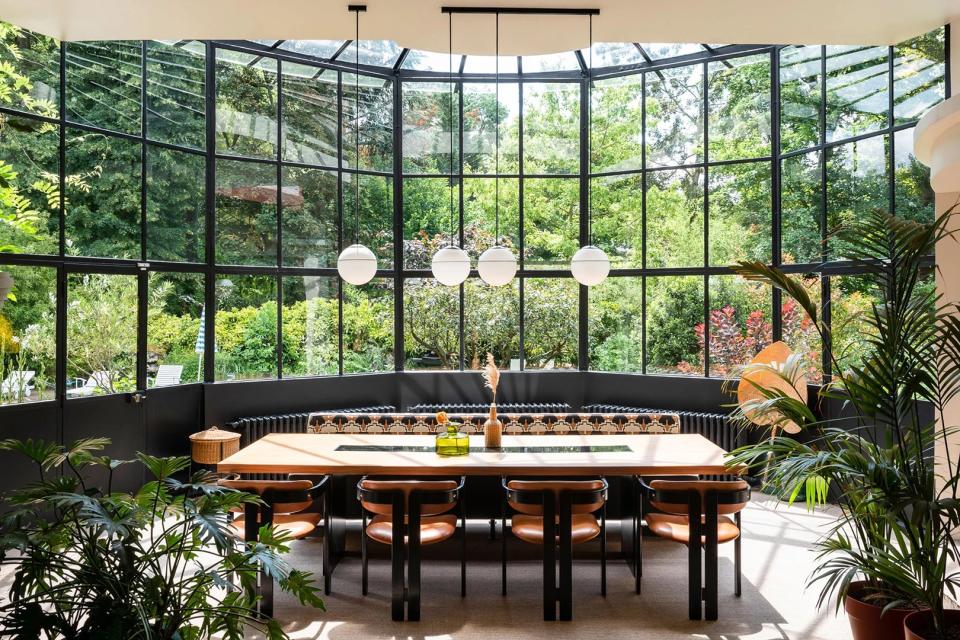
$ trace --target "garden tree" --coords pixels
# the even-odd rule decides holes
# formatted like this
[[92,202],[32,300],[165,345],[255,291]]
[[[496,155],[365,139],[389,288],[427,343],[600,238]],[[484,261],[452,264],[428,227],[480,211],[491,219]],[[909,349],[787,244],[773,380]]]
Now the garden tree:
[[640,278],[608,278],[600,286],[592,287],[589,293],[590,301],[589,315],[590,361],[591,370],[637,372],[642,370],[643,335],[642,330],[642,286]]

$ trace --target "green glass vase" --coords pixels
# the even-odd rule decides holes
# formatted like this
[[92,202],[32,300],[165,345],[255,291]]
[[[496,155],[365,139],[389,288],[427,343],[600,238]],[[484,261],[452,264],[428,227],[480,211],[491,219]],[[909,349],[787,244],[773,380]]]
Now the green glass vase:
[[449,423],[445,431],[437,434],[435,442],[435,449],[437,454],[441,456],[461,456],[469,454],[469,437],[466,433],[462,433],[458,431],[459,424]]

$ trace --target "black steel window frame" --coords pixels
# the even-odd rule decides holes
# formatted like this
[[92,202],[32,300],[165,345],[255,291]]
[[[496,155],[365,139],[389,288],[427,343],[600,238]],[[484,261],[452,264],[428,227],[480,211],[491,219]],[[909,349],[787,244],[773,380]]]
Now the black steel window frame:
[[[58,117],[47,117],[1,105],[1,114],[56,125],[59,135],[59,255],[29,254],[0,254],[0,264],[56,268],[56,399],[48,402],[62,402],[66,394],[67,278],[74,273],[131,274],[138,279],[138,307],[136,388],[146,389],[148,279],[150,273],[190,273],[205,276],[206,338],[204,382],[215,382],[216,276],[230,274],[272,276],[277,282],[277,378],[283,378],[282,304],[283,276],[338,276],[335,267],[311,268],[282,266],[282,207],[277,189],[277,266],[249,266],[218,264],[215,257],[216,231],[215,191],[217,159],[274,165],[279,186],[284,166],[326,170],[337,173],[338,250],[343,248],[343,180],[359,174],[393,179],[393,268],[378,270],[377,277],[391,279],[394,291],[394,371],[403,371],[405,359],[403,328],[403,286],[405,279],[433,277],[429,270],[406,269],[403,264],[403,179],[416,177],[447,178],[459,183],[459,235],[463,243],[463,178],[494,178],[493,174],[463,173],[463,86],[468,83],[491,83],[494,74],[463,74],[463,62],[454,79],[459,103],[459,148],[456,173],[403,173],[402,130],[402,91],[405,83],[446,81],[449,74],[402,69],[403,54],[392,69],[360,65],[360,75],[381,79],[393,89],[393,171],[375,171],[343,166],[343,73],[354,74],[352,63],[326,60],[247,42],[205,41],[205,148],[201,150],[151,139],[147,126],[148,42],[141,42],[140,132],[132,134],[72,121],[66,114],[67,43],[59,43]],[[579,70],[524,74],[518,60],[518,74],[500,74],[501,82],[518,84],[519,157],[517,173],[501,173],[498,177],[518,179],[519,236],[520,364],[524,364],[524,281],[537,278],[571,278],[569,270],[526,269],[522,260],[524,244],[523,185],[525,178],[579,179],[581,208],[579,240],[586,242],[585,201],[589,181],[600,176],[639,175],[642,186],[642,267],[612,269],[609,277],[639,277],[642,288],[642,374],[647,374],[647,280],[652,277],[687,276],[703,277],[705,342],[704,376],[710,378],[709,277],[733,273],[728,267],[709,265],[709,168],[751,162],[771,163],[771,264],[793,274],[820,275],[824,323],[830,323],[830,280],[832,276],[855,275],[862,272],[843,262],[781,264],[780,174],[783,160],[815,152],[820,158],[821,239],[826,239],[827,207],[827,155],[831,149],[853,142],[885,136],[889,209],[895,212],[895,133],[915,127],[915,122],[895,124],[893,80],[895,46],[887,46],[889,107],[886,126],[862,135],[828,141],[826,129],[827,91],[826,45],[820,49],[819,141],[811,147],[780,151],[780,53],[785,45],[733,45],[664,60],[590,70],[581,61]],[[66,137],[71,130],[94,133],[141,144],[140,259],[118,259],[66,255],[65,193]],[[151,145],[205,157],[205,261],[194,263],[147,259],[148,242],[146,162]],[[218,48],[277,59],[277,150],[275,159],[249,158],[216,152],[216,55]],[[709,63],[756,55],[769,55],[771,74],[771,155],[720,161],[709,160]],[[701,169],[704,175],[704,264],[700,266],[665,268],[647,267],[647,176],[655,171]],[[703,67],[703,161],[686,165],[647,167],[646,110],[647,75],[664,70],[695,65]],[[337,72],[337,165],[333,167],[284,160],[282,138],[283,65],[285,61]],[[523,87],[525,83],[576,83],[580,88],[580,170],[573,174],[524,174]],[[642,79],[642,168],[614,172],[591,171],[586,149],[588,130],[587,88],[593,81],[639,74]],[[579,287],[578,370],[589,370],[588,336],[589,288]],[[343,375],[343,287],[338,278],[339,307],[338,375]],[[773,292],[771,315],[775,340],[781,338],[780,292]],[[950,97],[950,25],[945,30],[945,94]],[[464,287],[460,285],[460,369],[464,370]],[[830,344],[823,345],[824,381],[830,378]],[[479,277],[474,268],[469,277]]]

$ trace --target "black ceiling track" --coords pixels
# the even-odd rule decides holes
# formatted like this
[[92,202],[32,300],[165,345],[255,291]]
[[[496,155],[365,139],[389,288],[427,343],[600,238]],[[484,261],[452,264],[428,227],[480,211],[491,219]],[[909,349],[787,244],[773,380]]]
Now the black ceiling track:
[[600,15],[600,9],[594,8],[544,8],[538,7],[486,7],[464,6],[442,6],[441,13],[466,14],[491,14],[514,15]]

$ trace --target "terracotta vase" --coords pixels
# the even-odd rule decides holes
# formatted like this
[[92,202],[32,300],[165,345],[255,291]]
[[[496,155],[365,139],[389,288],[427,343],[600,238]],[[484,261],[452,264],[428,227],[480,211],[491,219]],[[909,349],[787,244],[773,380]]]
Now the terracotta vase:
[[[903,621],[903,635],[904,640],[935,640],[931,630],[929,609],[911,612]],[[960,628],[960,610],[944,610],[946,624],[948,628]],[[948,634],[948,638],[955,637]]]
[[904,619],[916,610],[910,609],[891,609],[881,616],[883,607],[861,599],[867,583],[859,581],[851,583],[845,601],[845,608],[851,628],[853,640],[903,640]]
[[490,408],[490,413],[488,418],[484,424],[484,428],[485,447],[490,448],[497,449],[501,447],[502,434],[503,426],[501,421],[497,417],[496,406],[494,402]]

